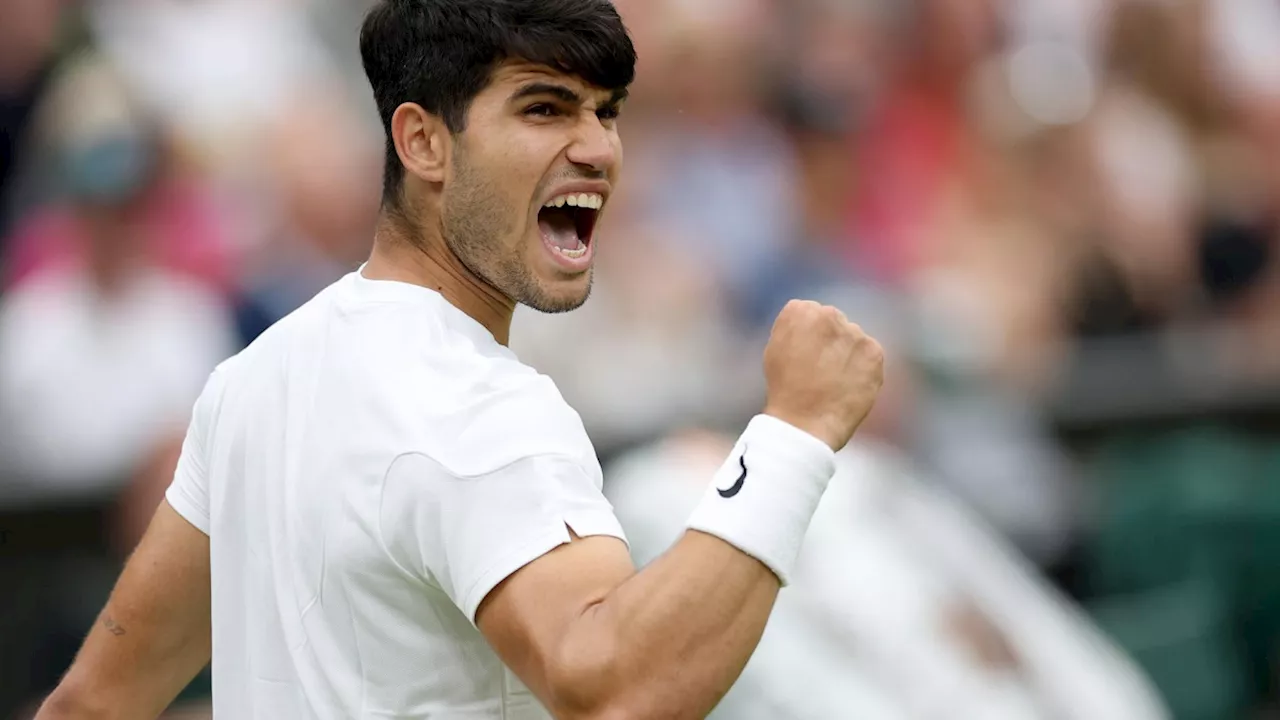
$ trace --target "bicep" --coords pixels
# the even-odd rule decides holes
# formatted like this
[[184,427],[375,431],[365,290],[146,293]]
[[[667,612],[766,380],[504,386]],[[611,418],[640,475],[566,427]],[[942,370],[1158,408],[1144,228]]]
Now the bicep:
[[563,644],[573,623],[603,600],[636,572],[625,544],[616,538],[604,536],[579,539],[575,535],[573,541],[560,546],[526,565],[508,577],[488,594],[476,612],[477,626],[504,663],[548,706],[552,706],[553,682],[547,675],[562,658]]
[[130,709],[123,717],[151,717],[161,712],[209,660],[211,648],[210,627],[210,569],[208,537],[165,503],[161,503],[141,542],[129,560],[109,600],[76,659],[66,682],[99,698],[107,698],[113,707]]
[[571,628],[581,626],[575,622],[635,573],[620,525],[600,490],[598,479],[589,464],[567,455],[528,456],[479,475],[460,476],[424,453],[399,456],[385,475],[381,496],[380,525],[383,541],[395,562],[441,589],[481,631],[506,665],[549,707],[557,707],[555,691]]

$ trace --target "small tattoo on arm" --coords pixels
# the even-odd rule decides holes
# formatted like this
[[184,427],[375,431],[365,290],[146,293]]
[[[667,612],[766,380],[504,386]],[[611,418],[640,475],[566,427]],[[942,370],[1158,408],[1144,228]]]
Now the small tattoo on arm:
[[109,616],[103,616],[102,623],[105,628],[114,635],[120,636],[126,633],[125,628],[116,622]]

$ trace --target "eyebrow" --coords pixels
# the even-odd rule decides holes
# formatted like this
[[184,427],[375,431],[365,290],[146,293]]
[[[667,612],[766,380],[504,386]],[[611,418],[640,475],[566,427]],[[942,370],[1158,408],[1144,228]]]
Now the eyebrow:
[[[511,96],[511,100],[515,101],[537,96],[552,96],[566,103],[579,104],[583,102],[583,97],[573,90],[560,84],[545,82],[533,82],[522,87]],[[629,91],[625,88],[616,89],[602,106],[612,106],[617,105],[627,98]]]
[[522,87],[511,96],[511,100],[518,100],[536,96],[552,96],[568,103],[581,103],[582,99],[580,95],[569,88],[558,84],[543,82],[533,82]]

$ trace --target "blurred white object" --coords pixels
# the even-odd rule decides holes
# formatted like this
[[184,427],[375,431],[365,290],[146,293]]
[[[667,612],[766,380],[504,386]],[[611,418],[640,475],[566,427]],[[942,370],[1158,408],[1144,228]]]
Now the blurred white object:
[[1095,98],[1095,80],[1086,57],[1073,47],[1064,43],[1043,42],[1024,45],[1012,53],[1009,59],[1009,80],[1013,97],[1024,112],[1033,119],[1045,125],[1069,125],[1084,119],[1093,106]]
[[194,402],[213,367],[235,350],[232,323],[218,299],[197,286],[160,273],[144,271],[112,298],[101,297],[86,275],[73,272],[41,275],[7,293],[0,308],[0,455],[5,482],[0,484],[0,500],[10,502],[109,497],[160,441],[183,430]]
[[331,84],[338,74],[333,61],[308,26],[304,5],[250,0],[180,2],[173,0],[113,0],[90,4],[90,22],[104,53],[116,63],[146,104],[184,135],[203,142],[229,142],[277,114],[297,99],[300,89]]
[[1174,115],[1159,103],[1135,89],[1117,85],[1109,91],[1100,104],[1095,124],[1095,152],[1107,190],[1114,198],[1120,212],[1140,223],[1166,222],[1171,215],[1179,225],[1186,210],[1192,205],[1198,191],[1196,172],[1190,139],[1187,132]]
[[[1028,564],[948,497],[914,478],[893,453],[881,447],[854,446],[839,454],[839,469],[814,519],[792,585],[782,592],[760,645],[740,679],[711,717],[724,719],[857,720],[942,719],[1017,720],[1077,718],[1081,720],[1155,720],[1168,715],[1143,676],[1071,604],[1035,574]],[[605,491],[625,529],[637,563],[648,563],[673,543],[730,443],[709,435],[700,439],[670,440],[626,456],[605,470]]]
[[1208,38],[1216,71],[1235,96],[1242,99],[1275,101],[1280,98],[1280,45],[1275,41],[1280,34],[1280,5],[1271,0],[1213,0],[1205,4]]

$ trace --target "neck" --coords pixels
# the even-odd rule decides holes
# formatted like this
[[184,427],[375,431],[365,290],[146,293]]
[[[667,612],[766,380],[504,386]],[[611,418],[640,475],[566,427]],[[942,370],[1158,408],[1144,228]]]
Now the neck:
[[394,281],[415,284],[437,291],[449,302],[485,327],[501,345],[507,346],[515,303],[487,282],[470,271],[449,248],[440,234],[427,229],[410,229],[384,212],[378,220],[372,254],[362,273],[369,279]]

